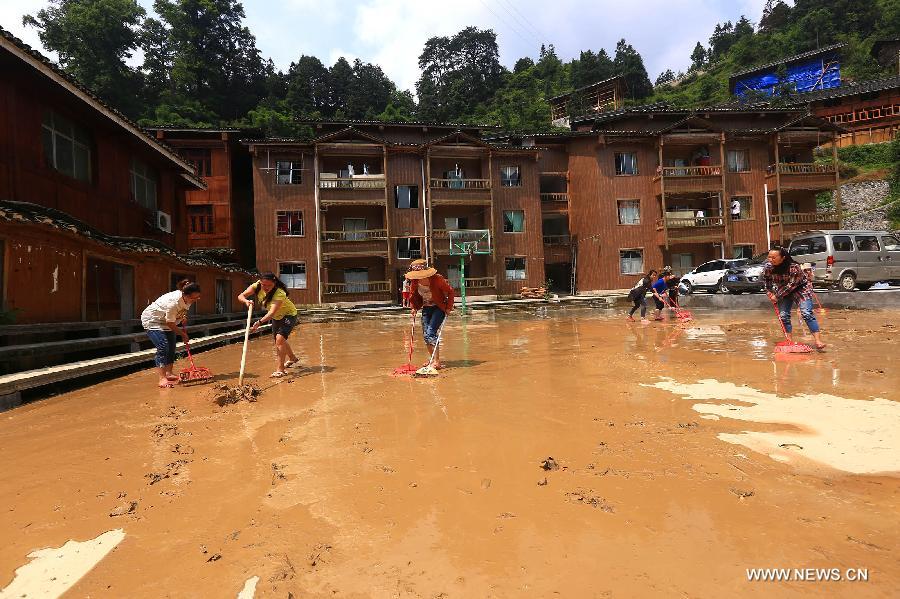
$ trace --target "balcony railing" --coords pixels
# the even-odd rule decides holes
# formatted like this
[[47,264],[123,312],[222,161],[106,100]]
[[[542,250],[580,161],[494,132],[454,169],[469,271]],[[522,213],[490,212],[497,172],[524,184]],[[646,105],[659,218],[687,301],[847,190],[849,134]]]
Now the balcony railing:
[[568,202],[568,193],[540,193],[540,198],[542,202]]
[[[466,289],[492,288],[496,287],[496,277],[466,277]],[[455,289],[459,289],[459,279],[450,279],[451,286]]]
[[361,189],[385,189],[385,179],[384,175],[361,175],[348,178],[320,178],[319,183],[320,189],[344,189],[348,190]]
[[382,240],[387,239],[387,233],[386,229],[377,229],[373,230],[359,230],[337,231],[323,231],[321,238],[323,242],[336,241],[359,241]]
[[543,244],[548,245],[569,245],[571,241],[570,235],[566,234],[561,235],[543,235]]
[[718,217],[684,218],[677,218],[669,217],[667,218],[659,218],[656,222],[656,230],[660,231],[666,228],[670,229],[675,228],[700,227],[720,227],[724,226],[724,217]]
[[[801,174],[835,174],[835,167],[831,164],[809,163],[782,163],[777,165],[778,172],[782,175]],[[776,165],[769,165],[766,171],[770,174],[775,173]]]
[[722,165],[710,165],[708,166],[688,166],[662,167],[661,172],[664,177],[694,177],[717,176],[721,176],[722,172]]
[[787,213],[770,215],[770,225],[787,224],[807,224],[830,223],[835,223],[839,221],[839,217],[837,211],[829,211],[825,212]]
[[432,178],[430,181],[430,187],[434,189],[483,189],[481,190],[490,189],[490,179],[444,179]]
[[324,294],[343,294],[366,293],[389,292],[391,286],[389,281],[369,281],[367,282],[335,283],[325,283]]

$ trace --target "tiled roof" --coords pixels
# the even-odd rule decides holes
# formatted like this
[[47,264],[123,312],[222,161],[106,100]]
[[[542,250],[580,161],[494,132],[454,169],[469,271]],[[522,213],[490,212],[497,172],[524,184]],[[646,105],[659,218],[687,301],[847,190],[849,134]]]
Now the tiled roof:
[[479,124],[453,123],[446,123],[423,121],[391,121],[369,120],[347,120],[325,119],[296,119],[296,122],[303,124],[318,125],[369,126],[400,126],[423,127],[431,127],[453,129],[499,129],[497,125]]
[[82,95],[82,99],[95,110],[106,116],[119,126],[129,132],[183,170],[182,176],[201,189],[205,189],[206,185],[200,177],[196,176],[193,164],[181,157],[176,150],[154,138],[121,112],[109,105],[47,58],[4,29],[0,26],[0,48],[14,55],[18,54],[21,59],[49,77],[47,70],[63,81],[53,80],[75,96]]
[[788,98],[788,103],[793,106],[803,105],[819,101],[881,91],[891,89],[900,89],[900,75],[882,79],[866,81],[854,84],[843,85],[839,87],[829,89],[812,91],[796,95]]
[[810,58],[836,50],[845,46],[843,43],[837,43],[818,49],[809,51],[777,60],[769,63],[753,67],[737,72],[731,74],[728,81],[750,74],[774,68],[784,64],[790,64],[805,59]]
[[173,249],[160,241],[149,239],[108,235],[73,217],[65,212],[31,203],[4,200],[0,200],[0,219],[15,223],[43,225],[78,235],[121,251],[148,254],[157,254],[169,256],[191,266],[202,267],[215,267],[230,272],[248,272],[236,264],[223,264],[207,259],[177,254]]

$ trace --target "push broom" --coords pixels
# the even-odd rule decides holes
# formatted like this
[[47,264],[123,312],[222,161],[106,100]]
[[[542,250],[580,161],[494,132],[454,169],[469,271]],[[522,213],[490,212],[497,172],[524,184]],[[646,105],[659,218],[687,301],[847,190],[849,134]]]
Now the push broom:
[[673,309],[678,319],[681,323],[692,321],[693,317],[692,313],[687,310],[680,308],[676,301],[666,296],[661,296],[665,304],[666,304]]
[[213,376],[211,372],[208,368],[201,366],[196,366],[193,360],[187,336],[186,328],[182,327],[185,332],[185,346],[190,364],[190,367],[182,370],[179,374],[179,380],[181,384],[188,384],[202,382],[211,380]]
[[792,341],[788,334],[785,326],[781,319],[776,302],[772,301],[773,308],[777,319],[781,327],[786,340],[775,344],[775,353],[809,353],[813,352],[813,348],[808,345],[801,343]]
[[428,363],[424,366],[415,371],[414,376],[420,377],[435,376],[439,374],[437,369],[432,366],[440,344],[443,330],[447,320],[447,316],[446,316],[439,329],[437,339],[432,353]]
[[410,375],[416,372],[416,368],[412,364],[412,358],[414,346],[415,314],[413,315],[409,335],[408,362],[404,365],[394,369],[393,374],[395,375]]

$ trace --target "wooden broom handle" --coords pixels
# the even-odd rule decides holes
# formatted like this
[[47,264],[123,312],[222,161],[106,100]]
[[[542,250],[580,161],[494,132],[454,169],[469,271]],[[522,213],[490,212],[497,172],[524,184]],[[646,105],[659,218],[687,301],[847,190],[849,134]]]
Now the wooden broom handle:
[[252,316],[253,305],[251,302],[248,306],[247,321],[245,331],[243,347],[240,367],[239,380],[239,386],[242,386],[243,382],[249,338]]

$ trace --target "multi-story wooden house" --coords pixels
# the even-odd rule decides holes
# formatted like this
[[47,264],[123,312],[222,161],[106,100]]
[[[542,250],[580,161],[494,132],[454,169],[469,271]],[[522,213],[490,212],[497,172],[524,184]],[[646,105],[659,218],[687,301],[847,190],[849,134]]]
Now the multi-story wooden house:
[[204,255],[220,260],[252,267],[255,263],[254,248],[252,186],[250,158],[245,145],[240,142],[240,138],[255,136],[258,132],[235,129],[206,129],[160,126],[147,128],[156,138],[177,149],[180,154],[194,165],[196,174],[205,182],[206,188],[186,191],[188,235],[188,246],[193,254]]
[[[840,132],[840,128],[797,109],[746,110],[725,108],[690,111],[653,107],[636,107],[572,120],[573,132],[537,135],[509,140],[524,146],[542,147],[539,160],[545,256],[548,275],[558,287],[584,292],[631,287],[637,274],[667,265],[682,273],[706,261],[719,258],[750,257],[804,229],[839,227],[840,197],[835,167],[814,161],[813,149]],[[817,194],[835,192],[831,207],[819,207]]]
[[186,258],[188,242],[185,192],[206,187],[194,173],[193,165],[86,90],[42,56],[0,28],[0,286],[3,309],[21,323],[133,319],[157,296],[173,289],[174,283],[185,277],[199,281],[205,292],[196,310],[199,314],[230,310],[232,294],[246,279],[247,274],[236,269],[223,269],[205,261]]
[[426,258],[459,287],[459,256],[451,256],[450,239],[454,231],[486,231],[490,239],[490,253],[473,255],[466,263],[465,283],[468,295],[493,296],[514,295],[524,286],[539,286],[544,279],[537,149],[489,143],[481,139],[479,127],[430,123],[314,122],[314,140],[263,140],[248,142],[253,160],[257,268],[279,273],[300,303],[397,302],[403,276],[413,259]]

